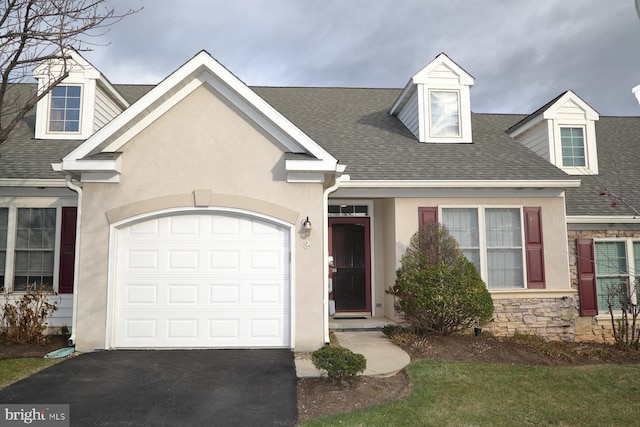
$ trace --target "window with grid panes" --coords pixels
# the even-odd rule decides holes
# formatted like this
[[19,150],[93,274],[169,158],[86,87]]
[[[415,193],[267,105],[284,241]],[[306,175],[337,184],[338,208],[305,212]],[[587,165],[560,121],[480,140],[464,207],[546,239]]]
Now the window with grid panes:
[[442,222],[457,241],[466,257],[473,262],[490,289],[524,288],[524,269],[521,212],[520,208],[442,208]]
[[49,116],[49,132],[79,132],[80,128],[81,100],[81,86],[60,85],[53,88],[51,92],[51,100]]
[[634,241],[630,239],[620,240],[599,240],[595,242],[595,254],[596,280],[598,303],[598,309],[603,313],[609,311],[609,301],[611,301],[613,310],[620,310],[622,306],[617,295],[624,291],[637,301],[637,295],[633,296],[633,290],[637,288],[638,273],[636,269],[640,267],[640,241]]
[[56,219],[56,208],[17,208],[16,242],[15,248],[14,291],[25,291],[27,286],[38,286],[43,283],[47,289],[53,289]]

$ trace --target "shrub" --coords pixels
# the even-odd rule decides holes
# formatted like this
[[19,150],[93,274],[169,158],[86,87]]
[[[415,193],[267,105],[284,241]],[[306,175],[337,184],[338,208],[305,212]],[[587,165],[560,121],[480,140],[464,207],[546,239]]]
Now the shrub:
[[427,330],[445,334],[450,334],[470,327],[483,325],[490,320],[493,314],[493,301],[483,281],[473,263],[466,259],[455,240],[444,227],[436,223],[429,223],[425,228],[413,236],[409,246],[401,259],[401,265],[396,274],[396,284],[387,291],[397,297],[400,310],[404,313],[406,321],[417,331],[423,332]]
[[366,369],[366,358],[361,354],[357,354],[346,348],[335,346],[326,346],[317,350],[312,353],[312,361],[315,367],[321,370],[325,370],[329,378],[336,379],[352,378]]
[[640,349],[640,324],[639,320],[640,312],[640,306],[638,305],[637,296],[640,291],[640,282],[634,281],[631,285],[626,282],[622,282],[618,284],[612,284],[608,286],[606,295],[608,308],[610,315],[614,339],[616,344],[625,347],[629,347],[636,349]]
[[0,320],[0,328],[4,334],[6,341],[14,343],[28,343],[45,344],[46,338],[43,334],[47,326],[47,320],[58,308],[58,302],[54,303],[49,302],[49,297],[54,294],[47,289],[43,283],[39,286],[34,285],[28,286],[25,293],[18,296],[12,293],[5,294],[5,301],[1,307]]

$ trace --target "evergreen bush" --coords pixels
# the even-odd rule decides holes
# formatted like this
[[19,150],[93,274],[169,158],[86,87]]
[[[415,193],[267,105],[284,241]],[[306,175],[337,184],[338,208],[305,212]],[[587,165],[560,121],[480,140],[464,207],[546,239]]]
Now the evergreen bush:
[[346,348],[337,346],[326,346],[317,350],[312,353],[312,361],[316,369],[325,370],[329,378],[336,379],[352,378],[366,369],[366,358],[361,354],[357,354]]
[[388,292],[398,298],[399,309],[404,313],[406,321],[418,332],[432,331],[446,335],[472,327],[479,327],[488,322],[493,314],[493,302],[485,284],[473,263],[464,256],[456,241],[442,225],[430,222],[424,229],[416,233],[412,238],[409,246],[401,259],[401,265],[396,274],[396,283]]

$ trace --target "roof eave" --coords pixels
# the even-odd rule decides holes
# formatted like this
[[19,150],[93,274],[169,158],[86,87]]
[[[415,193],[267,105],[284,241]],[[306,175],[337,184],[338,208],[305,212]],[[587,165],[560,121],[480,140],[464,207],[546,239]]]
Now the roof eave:
[[618,216],[614,215],[605,215],[599,216],[593,215],[574,215],[566,217],[567,223],[574,224],[610,224],[614,223],[619,224],[640,224],[640,217],[636,216],[628,215],[622,215]]
[[463,180],[352,180],[341,183],[340,187],[351,188],[429,188],[433,189],[444,188],[493,188],[497,189],[501,188],[510,189],[526,188],[530,189],[535,188],[576,188],[580,186],[580,180],[565,180],[475,180],[471,181]]

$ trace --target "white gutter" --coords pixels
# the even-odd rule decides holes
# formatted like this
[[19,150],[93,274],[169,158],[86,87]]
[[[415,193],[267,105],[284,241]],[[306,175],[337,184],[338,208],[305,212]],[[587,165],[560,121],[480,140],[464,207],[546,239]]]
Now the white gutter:
[[559,188],[580,187],[580,180],[542,180],[538,181],[530,180],[476,180],[472,181],[462,180],[357,180],[341,183],[339,187],[346,188]]
[[632,216],[567,216],[566,220],[568,224],[613,224],[611,223],[623,224],[625,223],[630,224],[635,223],[640,224],[640,217],[636,216]]
[[76,238],[75,245],[74,268],[73,291],[72,322],[71,336],[69,337],[68,342],[69,346],[74,346],[77,328],[78,288],[79,263],[80,245],[80,235],[82,200],[83,193],[81,184],[77,185],[73,183],[70,175],[65,175],[65,182],[68,188],[74,191],[78,194],[77,214],[76,223]]
[[328,254],[329,250],[328,243],[329,232],[328,231],[328,200],[329,194],[335,191],[343,184],[342,180],[349,181],[349,176],[347,175],[337,176],[333,185],[324,190],[323,195],[323,223],[324,227],[323,234],[323,256],[324,264],[322,269],[323,273],[323,321],[324,341],[327,345],[330,341],[329,334],[329,313],[328,296],[329,292],[328,288],[329,278],[328,271],[329,261]]

